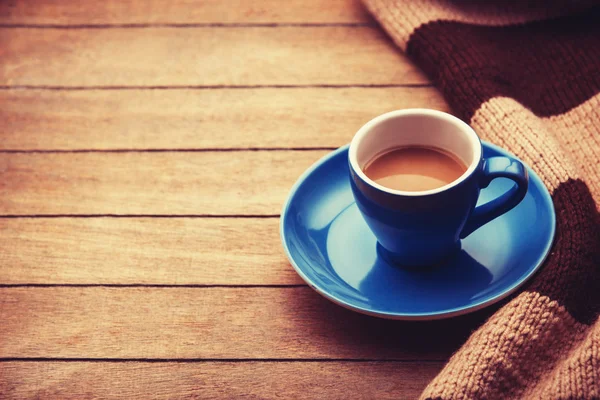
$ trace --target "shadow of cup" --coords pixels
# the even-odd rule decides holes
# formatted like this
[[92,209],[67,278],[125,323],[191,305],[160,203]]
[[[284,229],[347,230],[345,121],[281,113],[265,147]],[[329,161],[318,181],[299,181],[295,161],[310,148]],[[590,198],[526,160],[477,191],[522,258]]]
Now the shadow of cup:
[[442,320],[430,321],[403,321],[382,319],[354,312],[332,303],[307,287],[300,287],[289,293],[286,303],[289,322],[294,325],[293,329],[304,330],[306,338],[315,354],[312,358],[332,358],[378,360],[447,360],[466,340],[472,332],[476,329],[507,301],[505,300],[479,311],[470,314]]

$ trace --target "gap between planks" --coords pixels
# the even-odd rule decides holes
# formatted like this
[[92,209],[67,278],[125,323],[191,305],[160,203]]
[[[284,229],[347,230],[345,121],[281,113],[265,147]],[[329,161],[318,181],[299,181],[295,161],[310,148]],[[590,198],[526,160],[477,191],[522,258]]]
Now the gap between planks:
[[278,289],[288,289],[308,287],[308,284],[146,284],[142,283],[122,284],[105,284],[73,283],[18,283],[14,284],[0,284],[0,288],[53,288],[62,287],[67,288],[71,287],[76,288],[153,288],[166,289],[187,288],[208,289],[221,288],[242,289],[255,288]]
[[201,148],[179,149],[158,148],[136,149],[132,148],[128,149],[54,149],[50,150],[40,149],[30,149],[26,150],[16,149],[0,149],[0,153],[18,154],[35,153],[43,154],[64,153],[188,153],[211,152],[255,152],[262,151],[266,152],[277,151],[316,151],[327,150],[331,151],[337,149],[337,147],[297,147],[293,148],[287,147],[267,147],[265,148]]
[[270,85],[266,84],[260,85],[157,85],[127,85],[79,86],[63,86],[41,85],[0,85],[0,90],[34,90],[67,91],[106,90],[108,91],[127,90],[205,90],[246,89],[333,89],[355,88],[372,89],[389,88],[432,88],[435,86],[431,83],[416,83],[394,84],[360,84],[302,84],[298,85],[292,84],[284,84]]
[[346,23],[339,23],[142,23],[120,24],[18,24],[0,24],[0,28],[13,29],[21,28],[24,29],[63,29],[67,30],[74,29],[134,29],[161,28],[256,28],[304,27],[308,28],[347,27],[351,28],[356,27],[376,27],[376,23],[361,22],[354,23],[350,22]]
[[7,214],[3,215],[0,215],[0,219],[27,219],[46,218],[50,219],[75,218],[144,218],[187,219],[197,219],[201,218],[214,219],[263,219],[280,218],[280,214],[258,214],[260,215],[242,214],[238,215],[232,214],[171,214],[89,214]]
[[73,358],[32,357],[31,357],[5,357],[0,359],[0,363],[15,362],[57,362],[76,363],[81,362],[104,363],[188,363],[291,363],[395,363],[410,364],[414,363],[433,364],[440,364],[444,362],[436,359],[376,359],[328,358],[248,358],[244,359],[228,358],[122,358],[87,358],[83,357]]

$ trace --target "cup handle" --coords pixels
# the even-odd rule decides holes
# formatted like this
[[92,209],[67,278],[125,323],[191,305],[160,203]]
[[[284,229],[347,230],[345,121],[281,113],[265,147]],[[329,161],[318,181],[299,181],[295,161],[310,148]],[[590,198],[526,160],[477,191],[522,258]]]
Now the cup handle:
[[527,170],[521,162],[507,157],[492,157],[484,160],[483,172],[482,177],[479,183],[481,189],[486,188],[493,179],[501,177],[512,179],[515,183],[512,188],[502,195],[497,198],[475,208],[469,217],[460,235],[461,240],[466,237],[478,228],[510,210],[523,200],[528,190],[528,174]]

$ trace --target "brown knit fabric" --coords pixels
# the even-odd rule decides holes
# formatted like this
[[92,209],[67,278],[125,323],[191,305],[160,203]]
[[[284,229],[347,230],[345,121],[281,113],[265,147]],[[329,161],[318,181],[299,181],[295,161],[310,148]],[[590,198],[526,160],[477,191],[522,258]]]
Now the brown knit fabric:
[[366,5],[394,40],[433,80],[457,115],[472,125],[481,137],[510,150],[530,165],[542,178],[552,195],[557,215],[557,236],[550,256],[542,269],[522,292],[498,311],[470,337],[423,393],[424,399],[497,399],[501,398],[588,399],[600,398],[600,219],[598,211],[600,204],[600,8],[586,8],[591,1],[555,2],[491,2],[436,0],[365,0]]

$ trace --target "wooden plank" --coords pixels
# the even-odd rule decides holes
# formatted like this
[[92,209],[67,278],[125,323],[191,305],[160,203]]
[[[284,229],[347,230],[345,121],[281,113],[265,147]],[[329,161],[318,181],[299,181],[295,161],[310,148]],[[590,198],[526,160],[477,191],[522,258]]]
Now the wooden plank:
[[141,2],[134,0],[111,0],[100,2],[68,2],[57,0],[14,0],[0,2],[0,23],[9,24],[91,25],[96,24],[182,24],[211,23],[363,23],[372,21],[364,7],[359,0],[289,0],[283,3],[278,0],[206,0],[202,1],[186,0],[167,1],[161,0],[152,0]]
[[161,284],[278,285],[303,283],[285,258],[279,238],[278,219],[249,219],[127,218],[55,219],[36,218],[32,219],[0,219],[0,284]]
[[0,155],[0,214],[8,215],[37,214],[154,214],[183,215],[187,214],[234,215],[278,214],[294,182],[310,166],[328,151],[284,151],[268,152],[253,152],[81,153],[52,153],[48,154],[26,153],[9,153]]
[[191,363],[103,362],[2,362],[0,366],[0,397],[5,399],[44,398],[79,399],[86,398],[113,398],[120,399],[143,398],[163,399],[184,398],[208,398],[311,399],[347,399],[349,395],[354,399],[416,399],[426,385],[441,369],[442,363],[356,362],[255,362],[242,363],[218,362]]
[[252,28],[224,28],[66,29],[46,29],[8,28],[0,29],[0,85],[100,86],[248,85],[281,85],[416,84],[428,82],[424,75],[395,47],[379,28],[369,27],[283,27],[273,28],[256,27]]
[[433,87],[394,87],[390,88],[334,88],[183,90],[56,91],[40,90],[0,90],[0,149],[25,150],[121,149],[126,148],[138,149],[253,148],[268,147],[273,148],[338,147],[349,142],[358,128],[368,120],[382,113],[396,109],[420,107],[450,111],[440,93]]
[[378,319],[349,311],[328,301],[307,287],[280,288],[168,288],[47,287],[0,287],[0,357],[82,358],[221,359],[293,359],[428,360],[443,361],[462,344],[468,335],[487,315],[481,313],[450,320],[416,323]]

